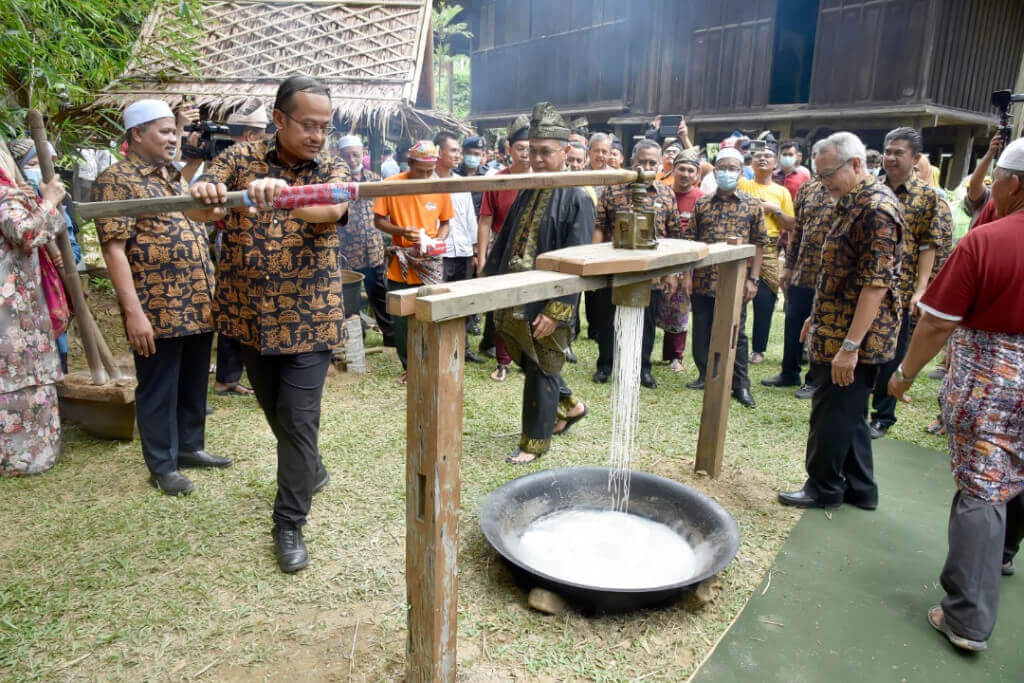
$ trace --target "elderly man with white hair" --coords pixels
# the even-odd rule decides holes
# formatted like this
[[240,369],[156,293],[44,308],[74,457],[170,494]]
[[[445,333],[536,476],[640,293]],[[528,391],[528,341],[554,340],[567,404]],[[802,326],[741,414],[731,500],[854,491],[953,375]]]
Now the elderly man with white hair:
[[1015,573],[1013,560],[1024,534],[1024,360],[1024,140],[1016,140],[1004,149],[994,173],[991,193],[999,219],[968,232],[918,304],[923,312],[904,359],[889,381],[888,392],[902,400],[921,369],[951,338],[950,362],[939,400],[947,430],[953,477],[958,488],[951,505],[948,530],[948,554],[940,579],[947,596],[928,612],[928,621],[958,648],[973,651],[984,650],[996,622],[1001,576]]
[[892,190],[866,172],[866,148],[855,135],[842,131],[827,138],[818,149],[815,164],[818,177],[835,202],[832,222],[824,237],[812,311],[804,326],[800,340],[809,339],[812,383],[817,387],[813,397],[806,453],[807,480],[801,490],[778,493],[781,504],[798,507],[836,508],[845,502],[870,511],[878,506],[878,488],[874,479],[870,431],[866,420],[869,397],[880,367],[893,357],[901,321],[900,268],[904,222],[898,201]]

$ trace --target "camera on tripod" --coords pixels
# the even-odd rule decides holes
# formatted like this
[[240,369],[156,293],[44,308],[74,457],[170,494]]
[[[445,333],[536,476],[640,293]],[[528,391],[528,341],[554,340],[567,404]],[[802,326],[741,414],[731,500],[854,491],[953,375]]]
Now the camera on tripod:
[[1003,143],[1004,147],[1011,141],[1012,133],[1012,128],[1010,124],[1010,109],[1013,103],[1018,102],[1024,102],[1024,93],[1018,94],[1013,94],[1011,90],[1006,89],[993,92],[991,96],[991,104],[998,109],[1000,118],[997,130],[997,134],[1003,138]]
[[226,125],[208,121],[200,121],[186,125],[183,130],[187,133],[200,133],[198,144],[194,146],[186,143],[183,138],[182,147],[182,157],[188,159],[199,159],[210,161],[226,148],[234,144],[234,140],[230,137],[230,128]]

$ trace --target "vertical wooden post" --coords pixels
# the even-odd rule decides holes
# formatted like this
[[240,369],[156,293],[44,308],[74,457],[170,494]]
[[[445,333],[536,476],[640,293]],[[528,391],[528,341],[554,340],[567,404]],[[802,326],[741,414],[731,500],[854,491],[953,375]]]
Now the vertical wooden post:
[[463,318],[437,323],[422,322],[410,317],[408,341],[407,428],[407,512],[406,571],[408,611],[406,680],[412,682],[454,682],[456,669],[458,516],[460,503],[460,473],[462,429],[465,322]]
[[965,125],[957,126],[954,150],[946,180],[947,189],[954,189],[960,181],[969,171],[974,141],[973,128]]
[[744,285],[747,268],[746,260],[718,264],[718,279],[713,322],[700,428],[695,461],[695,471],[705,471],[712,477],[718,477],[721,471],[725,438],[730,404],[733,367],[736,353]]

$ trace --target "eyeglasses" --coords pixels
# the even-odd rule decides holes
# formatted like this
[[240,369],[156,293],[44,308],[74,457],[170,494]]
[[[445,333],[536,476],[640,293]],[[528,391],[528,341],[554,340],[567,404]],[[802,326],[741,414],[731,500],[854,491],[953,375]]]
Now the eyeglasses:
[[822,179],[828,179],[832,177],[837,173],[853,159],[848,159],[838,166],[830,171],[824,171],[818,170],[817,175]]
[[336,128],[331,124],[320,125],[313,123],[305,122],[301,122],[282,110],[281,110],[285,117],[299,125],[305,134],[312,135],[318,132],[324,136],[328,136],[335,132]]

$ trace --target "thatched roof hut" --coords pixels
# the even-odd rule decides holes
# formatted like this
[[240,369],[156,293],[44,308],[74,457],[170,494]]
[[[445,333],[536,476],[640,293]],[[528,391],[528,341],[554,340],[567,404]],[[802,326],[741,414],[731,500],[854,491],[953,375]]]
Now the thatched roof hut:
[[[338,119],[345,127],[374,133],[415,135],[433,126],[465,131],[465,125],[447,114],[432,111],[433,78],[432,69],[431,0],[304,0],[205,0],[199,27],[192,27],[180,16],[177,2],[159,2],[143,25],[135,54],[122,75],[101,93],[96,105],[123,107],[140,98],[159,98],[175,106],[187,95],[194,95],[198,104],[215,113],[224,113],[254,97],[271,106],[279,83],[290,74],[301,73],[320,79],[330,87]],[[178,52],[192,50],[191,69],[171,68],[159,55]],[[192,48],[184,47],[182,37],[191,30],[195,37]]]

